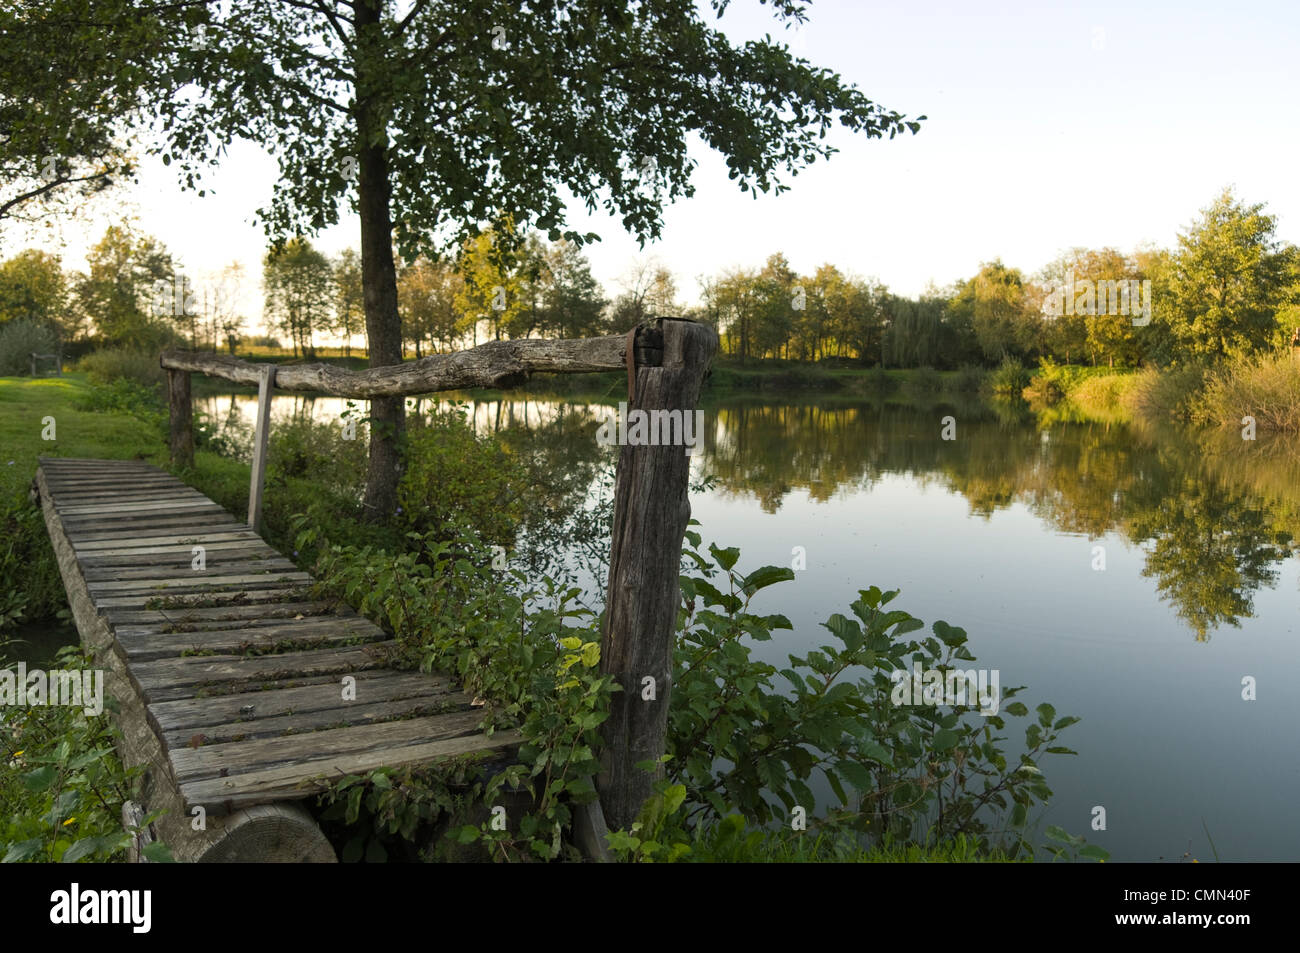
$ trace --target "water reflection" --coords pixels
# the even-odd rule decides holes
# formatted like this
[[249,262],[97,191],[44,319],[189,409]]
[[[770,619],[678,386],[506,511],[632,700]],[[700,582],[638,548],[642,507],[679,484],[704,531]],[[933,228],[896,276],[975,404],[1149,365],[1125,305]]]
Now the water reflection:
[[[1252,616],[1255,592],[1278,583],[1278,563],[1295,553],[1300,516],[1300,454],[1293,442],[1196,437],[1181,433],[1035,417],[1022,406],[809,403],[780,404],[746,401],[709,407],[696,471],[714,474],[722,499],[753,500],[764,513],[776,514],[794,491],[832,507],[838,497],[866,492],[886,475],[904,474],[922,487],[937,486],[964,497],[973,516],[987,518],[1018,503],[1025,506],[1052,532],[1099,539],[1113,533],[1142,549],[1145,575],[1199,640]],[[580,567],[585,578],[598,578],[607,529],[600,521],[613,454],[596,444],[594,407],[583,404],[522,398],[466,401],[469,416],[479,433],[496,432],[529,468],[538,501],[528,527],[538,568]],[[204,410],[233,441],[249,439],[256,399],[241,395],[209,398]],[[348,407],[347,400],[283,395],[273,401],[273,420],[338,418]],[[439,401],[411,400],[410,411],[418,416]],[[946,416],[956,425],[955,440],[942,438]],[[916,540],[916,546],[939,545],[935,540]]]

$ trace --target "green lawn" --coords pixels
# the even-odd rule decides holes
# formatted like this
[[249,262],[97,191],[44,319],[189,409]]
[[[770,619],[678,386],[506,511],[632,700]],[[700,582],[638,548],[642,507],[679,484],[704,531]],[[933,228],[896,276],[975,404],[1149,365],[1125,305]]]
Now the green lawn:
[[[112,459],[141,459],[160,464],[167,460],[167,448],[156,424],[124,414],[92,410],[85,406],[90,399],[91,389],[82,375],[73,374],[58,378],[28,378],[0,377],[0,498],[6,505],[17,491],[24,493],[35,473],[39,456],[90,457]],[[55,440],[42,439],[47,417],[53,418]]]

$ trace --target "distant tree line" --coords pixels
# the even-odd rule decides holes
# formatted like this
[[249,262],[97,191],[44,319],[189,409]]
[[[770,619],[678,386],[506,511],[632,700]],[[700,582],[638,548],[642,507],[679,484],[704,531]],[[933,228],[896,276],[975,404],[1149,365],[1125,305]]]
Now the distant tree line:
[[[760,269],[734,268],[700,280],[701,306],[683,308],[672,272],[650,260],[630,268],[612,297],[599,284],[582,249],[565,239],[548,243],[535,233],[504,241],[490,229],[465,242],[454,257],[417,259],[398,268],[398,300],[404,351],[415,356],[460,349],[488,340],[534,337],[580,337],[622,332],[653,315],[682,315],[709,322],[719,330],[724,355],[741,363],[773,358],[808,362],[833,361],[901,368],[993,365],[1008,359],[1129,366],[1218,359],[1286,343],[1300,324],[1300,249],[1276,239],[1276,220],[1259,205],[1246,205],[1226,190],[1179,236],[1177,249],[1070,249],[1033,276],[993,259],[970,278],[913,297],[894,295],[884,284],[824,264],[808,277],[797,273],[782,253],[772,254]],[[235,352],[248,321],[238,308],[246,278],[238,262],[203,281],[190,280],[162,244],[127,225],[112,226],[90,251],[86,272],[65,272],[56,256],[30,248],[0,264],[0,324],[22,317],[52,327],[65,339],[154,350],[172,341]],[[333,259],[298,237],[269,250],[262,263],[262,319],[266,335],[281,335],[296,355],[314,356],[321,335],[341,339],[347,352],[365,331],[360,255],[349,249]]]

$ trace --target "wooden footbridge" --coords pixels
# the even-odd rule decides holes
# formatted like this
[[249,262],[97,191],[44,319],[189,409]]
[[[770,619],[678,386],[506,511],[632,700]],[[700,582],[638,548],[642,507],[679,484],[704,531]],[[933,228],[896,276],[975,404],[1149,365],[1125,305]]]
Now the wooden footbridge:
[[[147,768],[136,814],[161,811],[156,831],[180,860],[335,860],[333,849],[300,801],[343,775],[469,756],[498,763],[513,756],[521,738],[513,730],[484,734],[480,710],[444,676],[396,670],[389,661],[394,644],[382,629],[345,606],[313,597],[313,579],[258,536],[271,387],[358,397],[421,393],[517,380],[533,371],[629,370],[629,403],[640,409],[693,408],[718,339],[712,329],[690,322],[666,320],[623,337],[569,341],[496,342],[470,351],[352,374],[322,365],[262,367],[215,355],[167,354],[174,464],[192,466],[188,373],[196,371],[261,386],[247,521],[242,521],[173,475],[142,462],[42,457],[35,482],[81,639],[106,672],[106,693],[116,701],[124,762]],[[605,814],[616,827],[629,825],[650,790],[651,777],[634,766],[663,754],[681,542],[689,515],[687,484],[689,460],[677,446],[624,446],[620,454],[601,667],[623,683],[605,727],[599,804],[581,814],[590,853],[599,853]],[[631,703],[645,674],[664,685],[655,703]]]
[[37,478],[49,530],[79,628],[107,669],[109,696],[118,699],[129,742],[160,777],[148,779],[157,792],[175,791],[163,800],[192,830],[198,816],[218,839],[183,837],[194,853],[238,860],[252,847],[282,859],[318,859],[331,850],[304,812],[246,810],[307,797],[343,775],[476,753],[508,756],[520,740],[513,730],[483,735],[480,711],[444,677],[396,670],[388,663],[393,644],[379,627],[340,604],[312,599],[312,579],[218,505],[158,468],[135,462],[42,458]]

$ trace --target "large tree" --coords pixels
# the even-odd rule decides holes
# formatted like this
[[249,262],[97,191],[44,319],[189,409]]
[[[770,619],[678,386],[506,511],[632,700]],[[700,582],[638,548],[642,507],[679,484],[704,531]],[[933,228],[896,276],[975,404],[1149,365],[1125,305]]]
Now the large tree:
[[56,212],[75,211],[83,200],[132,175],[134,162],[124,145],[123,127],[139,115],[139,84],[152,52],[164,41],[159,20],[144,5],[122,0],[18,0],[0,5],[0,224],[10,221],[30,222]]
[[[235,138],[253,139],[279,159],[281,176],[264,219],[274,237],[308,234],[335,222],[346,204],[359,214],[367,331],[372,365],[398,364],[402,357],[393,240],[405,259],[446,248],[500,217],[577,243],[598,237],[567,227],[566,195],[612,212],[643,242],[659,236],[665,204],[692,193],[687,142],[693,132],[722,154],[742,190],[783,191],[779,176],[835,151],[825,134],[834,123],[874,139],[920,126],[880,106],[827,70],[816,68],[770,38],[735,45],[709,24],[695,0],[653,0],[628,6],[600,0],[487,0],[472,4],[451,0],[197,0],[178,4],[88,1],[102,12],[96,43],[111,45],[116,34],[135,33],[142,12],[163,22],[162,47],[143,57],[127,44],[116,67],[140,78],[145,100],[158,116],[163,160],[178,164],[183,182],[193,187]],[[380,517],[394,508],[404,401],[399,397],[372,401],[373,435],[365,505]],[[88,0],[47,0],[47,17],[78,20]],[[773,13],[783,21],[803,20],[805,0],[772,0]],[[710,0],[715,13],[723,14],[730,0]]]
[[1266,346],[1275,336],[1278,312],[1290,301],[1291,272],[1295,259],[1295,248],[1281,245],[1275,237],[1276,217],[1264,213],[1264,204],[1246,205],[1229,189],[1224,191],[1178,239],[1179,247],[1173,259],[1167,314],[1162,315],[1185,354],[1197,357],[1221,357],[1231,353],[1247,352]]

